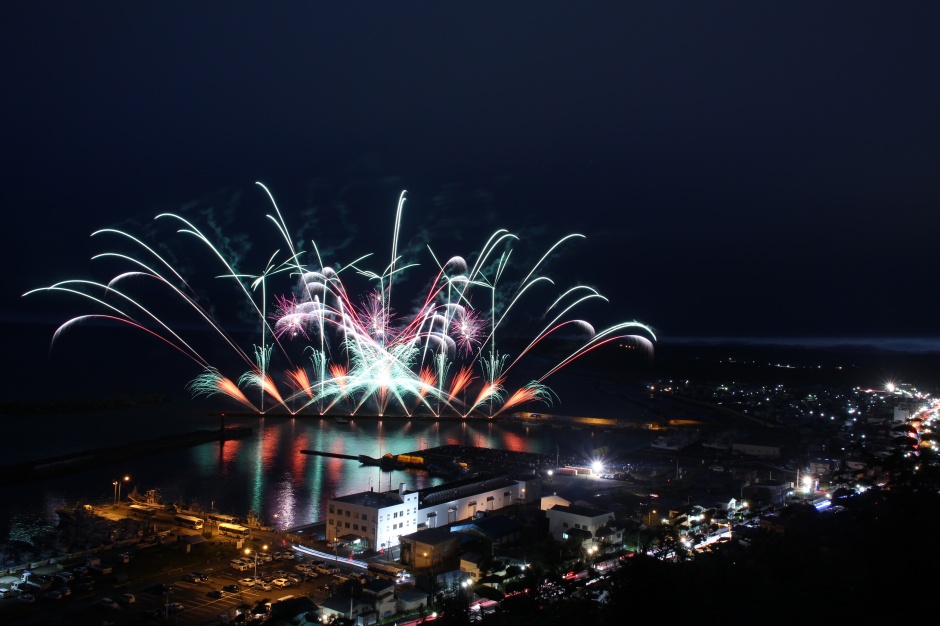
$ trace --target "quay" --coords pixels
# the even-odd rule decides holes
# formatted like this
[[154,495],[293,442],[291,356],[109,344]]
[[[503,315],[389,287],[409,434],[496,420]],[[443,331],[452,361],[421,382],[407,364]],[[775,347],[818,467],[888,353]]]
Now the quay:
[[303,454],[320,456],[344,459],[351,460],[359,460],[360,456],[353,455],[306,449],[299,451]]
[[10,465],[0,466],[0,484],[6,485],[22,483],[56,476],[141,456],[155,454],[171,449],[192,446],[217,441],[240,439],[251,435],[252,431],[251,427],[228,427],[215,430],[201,430],[158,438],[62,455]]

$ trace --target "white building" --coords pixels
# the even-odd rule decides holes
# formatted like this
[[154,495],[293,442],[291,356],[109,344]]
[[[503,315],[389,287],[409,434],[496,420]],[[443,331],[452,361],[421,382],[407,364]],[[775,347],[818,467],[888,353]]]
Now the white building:
[[415,532],[417,528],[418,492],[406,490],[403,482],[397,491],[379,492],[369,491],[333,498],[328,501],[326,532],[326,540],[332,541],[347,535],[354,535],[367,540],[370,549],[385,549],[398,545],[400,536]]
[[425,528],[434,528],[516,504],[536,501],[540,498],[541,481],[540,477],[513,478],[506,476],[476,477],[416,491],[407,491],[403,482],[397,491],[377,492],[371,491],[337,497],[329,500],[327,505],[326,538],[329,542],[353,534],[367,541],[371,549],[386,549],[399,545],[401,537]]
[[549,533],[555,538],[562,541],[567,540],[569,535],[573,531],[583,531],[578,534],[591,538],[597,537],[597,530],[615,520],[614,512],[580,506],[572,506],[556,505],[546,511],[546,515],[549,521]]

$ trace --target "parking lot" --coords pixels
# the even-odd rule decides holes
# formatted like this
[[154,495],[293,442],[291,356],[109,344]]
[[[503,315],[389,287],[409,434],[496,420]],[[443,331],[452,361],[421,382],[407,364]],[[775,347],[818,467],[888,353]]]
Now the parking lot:
[[96,592],[93,584],[59,599],[46,598],[46,592],[37,592],[34,603],[26,603],[15,597],[2,600],[0,622],[46,625],[84,623],[137,624],[148,621],[157,622],[170,615],[176,624],[226,623],[245,611],[264,613],[266,605],[287,597],[306,597],[318,604],[346,579],[363,574],[365,570],[341,558],[331,562],[325,557],[317,570],[315,558],[307,556],[302,558],[258,559],[256,580],[254,558],[241,559],[251,565],[234,567],[227,561],[220,561],[198,571],[182,573],[142,588],[128,587],[112,593],[101,585]]

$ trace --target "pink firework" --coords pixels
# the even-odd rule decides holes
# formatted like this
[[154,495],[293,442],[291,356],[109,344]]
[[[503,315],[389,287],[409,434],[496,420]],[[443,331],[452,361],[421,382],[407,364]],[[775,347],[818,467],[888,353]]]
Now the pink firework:
[[287,334],[291,339],[301,334],[304,338],[308,338],[305,328],[306,319],[305,315],[298,310],[298,304],[294,295],[289,298],[281,296],[275,296],[276,306],[275,311],[268,317],[275,321],[274,333],[276,337],[280,339]]
[[378,291],[373,291],[363,299],[361,308],[358,312],[358,316],[362,326],[365,330],[367,334],[377,341],[384,342],[389,341],[389,328],[391,321],[391,313],[386,308],[382,298],[382,294]]
[[466,355],[471,355],[481,344],[485,336],[487,325],[485,319],[480,315],[478,311],[470,309],[462,309],[451,322],[451,330],[452,336],[457,343],[459,349],[463,351]]

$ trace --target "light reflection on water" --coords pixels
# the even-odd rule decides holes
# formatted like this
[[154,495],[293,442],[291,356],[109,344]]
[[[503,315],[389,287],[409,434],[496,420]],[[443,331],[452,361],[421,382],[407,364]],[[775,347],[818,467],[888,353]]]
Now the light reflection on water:
[[[302,450],[317,450],[350,455],[380,457],[385,453],[400,454],[446,445],[464,445],[548,454],[572,454],[587,458],[593,450],[607,445],[612,452],[632,450],[647,442],[650,435],[641,431],[611,432],[587,429],[528,428],[506,423],[355,418],[341,424],[328,417],[266,417],[227,418],[227,425],[245,424],[253,429],[252,435],[245,439],[172,450],[159,455],[138,457],[108,468],[95,468],[48,480],[4,488],[0,494],[10,506],[0,513],[0,539],[12,534],[24,539],[56,524],[55,508],[79,503],[108,504],[113,500],[113,479],[121,474],[132,476],[124,494],[135,486],[140,492],[156,488],[165,499],[219,510],[242,518],[252,509],[263,519],[282,529],[323,520],[325,499],[351,492],[397,488],[400,482],[413,489],[440,484],[444,480],[414,471],[381,472],[378,468],[361,466],[358,461],[304,454]],[[80,416],[96,425],[94,433],[72,428],[68,441],[45,441],[44,450],[32,456],[49,456],[63,452],[202,429],[219,428],[218,417],[179,412],[160,413],[148,408],[138,412],[115,412]]]

